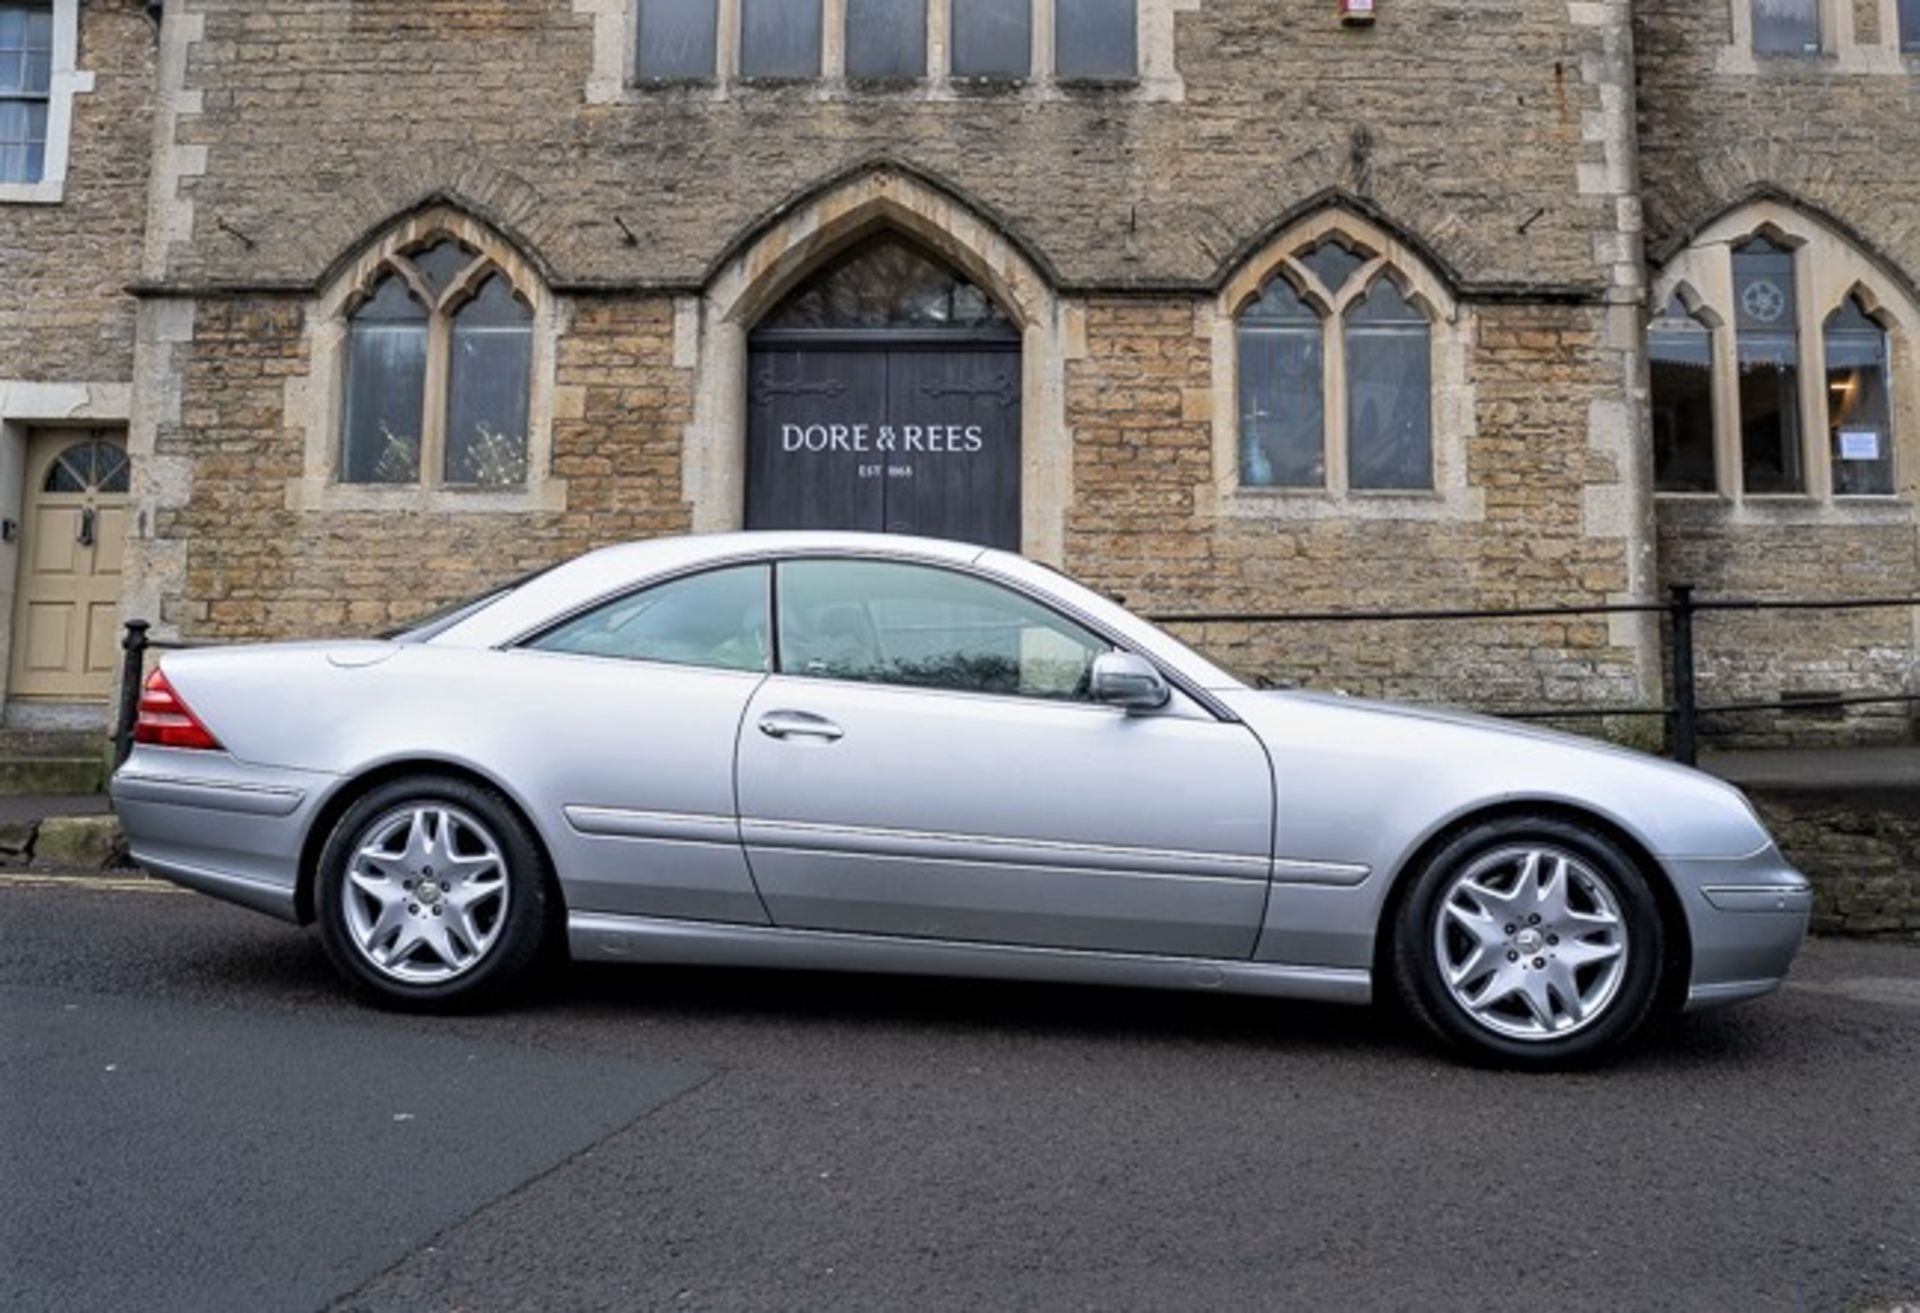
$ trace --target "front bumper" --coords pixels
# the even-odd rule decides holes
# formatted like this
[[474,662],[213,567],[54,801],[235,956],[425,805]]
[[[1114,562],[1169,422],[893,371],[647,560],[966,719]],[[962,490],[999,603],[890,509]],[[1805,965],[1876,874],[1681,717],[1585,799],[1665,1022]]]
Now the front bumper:
[[296,893],[302,845],[312,821],[334,779],[329,775],[246,764],[225,753],[160,748],[139,745],[115,774],[108,788],[135,862],[161,878],[291,921],[298,919]]
[[1692,947],[1692,970],[1686,1000],[1686,1010],[1696,1010],[1762,995],[1778,989],[1804,939],[1812,907],[1812,884],[1771,844],[1751,856],[1733,859],[1666,859],[1688,922]]

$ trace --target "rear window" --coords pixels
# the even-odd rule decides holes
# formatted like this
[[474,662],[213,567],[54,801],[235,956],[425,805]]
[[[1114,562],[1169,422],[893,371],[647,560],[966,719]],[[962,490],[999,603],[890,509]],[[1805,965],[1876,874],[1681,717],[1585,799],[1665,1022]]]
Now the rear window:
[[405,626],[380,633],[376,637],[389,641],[405,643],[422,643],[428,641],[523,587],[555,567],[548,566],[531,572],[479,595],[450,603],[410,622]]

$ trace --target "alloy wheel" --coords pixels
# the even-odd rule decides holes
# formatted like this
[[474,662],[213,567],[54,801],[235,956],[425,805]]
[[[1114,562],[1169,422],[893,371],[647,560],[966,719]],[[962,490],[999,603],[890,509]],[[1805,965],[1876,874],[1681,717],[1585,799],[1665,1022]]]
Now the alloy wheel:
[[1472,1022],[1504,1038],[1536,1042],[1558,1040],[1589,1027],[1606,1013],[1626,978],[1629,947],[1627,923],[1617,893],[1594,868],[1568,850],[1543,845],[1523,844],[1500,847],[1470,863],[1444,887],[1433,926],[1434,954],[1444,986]]
[[383,975],[412,985],[438,985],[466,974],[485,958],[506,926],[509,892],[508,866],[498,842],[483,821],[462,807],[439,802],[406,804],[381,814],[356,836],[342,880],[342,902],[349,939],[362,958]]

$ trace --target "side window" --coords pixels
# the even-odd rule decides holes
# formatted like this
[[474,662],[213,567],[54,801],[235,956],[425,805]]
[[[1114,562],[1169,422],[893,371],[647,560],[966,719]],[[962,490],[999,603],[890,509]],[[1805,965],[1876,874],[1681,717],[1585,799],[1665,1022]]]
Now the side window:
[[664,583],[607,603],[554,629],[526,645],[536,650],[742,671],[764,671],[767,667],[768,566],[756,565],[720,569]]
[[778,568],[780,670],[788,674],[984,693],[1068,700],[1085,698],[1093,657],[1109,648],[1102,639],[1021,594],[975,577],[935,568],[884,562],[821,560],[782,563]]

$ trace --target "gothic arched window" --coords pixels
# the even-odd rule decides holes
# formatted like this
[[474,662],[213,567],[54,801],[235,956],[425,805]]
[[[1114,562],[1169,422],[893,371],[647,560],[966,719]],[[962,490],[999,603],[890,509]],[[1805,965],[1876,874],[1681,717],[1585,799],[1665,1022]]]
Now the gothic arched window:
[[1431,317],[1417,299],[1402,290],[1398,274],[1379,253],[1336,233],[1284,256],[1254,298],[1240,308],[1235,323],[1241,482],[1242,486],[1369,491],[1430,489],[1434,482]]
[[381,260],[368,275],[363,291],[348,311],[340,479],[341,483],[403,484],[426,483],[493,488],[517,488],[526,482],[534,316],[529,298],[495,257],[445,233]]

